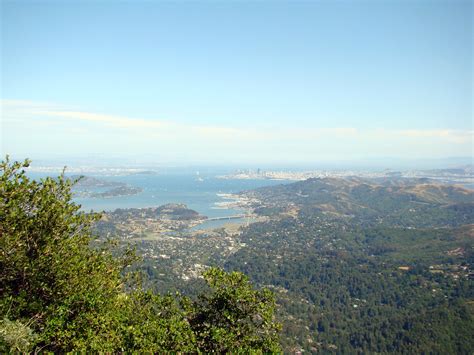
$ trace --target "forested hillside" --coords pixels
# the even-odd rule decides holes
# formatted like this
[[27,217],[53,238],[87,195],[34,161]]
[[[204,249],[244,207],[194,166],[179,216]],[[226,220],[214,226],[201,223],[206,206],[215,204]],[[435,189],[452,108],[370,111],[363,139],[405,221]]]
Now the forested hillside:
[[261,285],[273,286],[278,292],[280,316],[284,321],[284,345],[286,349],[303,348],[310,351],[327,350],[339,351],[463,353],[468,354],[474,352],[474,343],[471,336],[474,332],[474,282],[473,278],[474,212],[474,192],[458,186],[439,185],[430,181],[402,180],[371,181],[353,178],[349,179],[314,179],[278,187],[264,188],[246,193],[261,200],[256,210],[272,219],[265,223],[257,223],[242,231],[240,239],[246,246],[226,259],[225,264],[228,269],[243,271]]

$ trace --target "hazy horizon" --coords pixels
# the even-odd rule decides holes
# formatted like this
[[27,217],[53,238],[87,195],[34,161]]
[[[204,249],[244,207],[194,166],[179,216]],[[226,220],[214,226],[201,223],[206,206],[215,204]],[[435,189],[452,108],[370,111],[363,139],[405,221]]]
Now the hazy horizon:
[[215,163],[203,162],[182,162],[168,161],[158,161],[135,158],[113,157],[65,157],[38,157],[9,155],[10,160],[21,161],[28,158],[31,162],[31,169],[42,168],[54,168],[59,172],[66,166],[66,172],[83,168],[97,169],[104,168],[134,169],[164,171],[190,171],[194,172],[197,170],[217,172],[227,172],[250,169],[255,170],[259,169],[270,171],[280,170],[285,171],[348,170],[372,170],[376,171],[389,170],[420,170],[441,169],[474,167],[472,157],[455,157],[436,159],[398,159],[390,157],[360,160],[324,160],[309,162],[288,162],[270,163],[266,162],[250,163],[246,161],[236,162],[219,162]]

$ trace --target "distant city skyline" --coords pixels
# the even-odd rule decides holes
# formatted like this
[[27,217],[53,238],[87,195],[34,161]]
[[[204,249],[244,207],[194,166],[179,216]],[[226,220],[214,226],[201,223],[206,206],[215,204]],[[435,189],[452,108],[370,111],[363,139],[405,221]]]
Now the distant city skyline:
[[472,1],[448,1],[248,2],[175,2],[3,1],[1,7],[1,154],[38,159],[62,159],[88,157],[177,165],[182,164],[243,165],[310,164],[315,162],[376,160],[385,157],[409,160],[473,156],[473,114]]

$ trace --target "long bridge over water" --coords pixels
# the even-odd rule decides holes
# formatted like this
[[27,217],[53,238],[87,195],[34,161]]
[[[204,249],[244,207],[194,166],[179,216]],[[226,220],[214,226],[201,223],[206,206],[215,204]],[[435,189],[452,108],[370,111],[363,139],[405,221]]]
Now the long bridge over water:
[[225,216],[217,217],[212,217],[207,219],[207,221],[223,220],[232,219],[237,219],[251,217],[251,215],[243,214],[240,214],[236,215]]

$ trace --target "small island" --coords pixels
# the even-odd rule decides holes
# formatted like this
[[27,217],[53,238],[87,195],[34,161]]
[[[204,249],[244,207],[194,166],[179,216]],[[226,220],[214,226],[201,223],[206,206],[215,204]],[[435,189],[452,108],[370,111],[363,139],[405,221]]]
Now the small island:
[[123,185],[112,189],[104,191],[105,192],[91,193],[88,197],[95,198],[109,198],[123,196],[130,196],[138,194],[144,191],[140,188],[127,185]]
[[73,188],[76,197],[91,198],[111,198],[116,197],[137,195],[143,191],[142,188],[131,186],[123,182],[106,180],[88,176],[72,176],[70,180],[77,180]]

